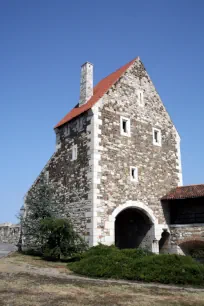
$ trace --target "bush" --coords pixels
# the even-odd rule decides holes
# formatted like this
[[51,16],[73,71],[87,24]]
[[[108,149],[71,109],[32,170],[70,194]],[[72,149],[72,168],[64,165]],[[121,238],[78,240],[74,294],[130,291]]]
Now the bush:
[[191,257],[175,255],[156,255],[150,252],[139,249],[134,249],[120,250],[113,246],[110,247],[99,245],[88,250],[87,252],[83,253],[81,257],[77,259],[78,261],[68,263],[68,267],[73,271],[80,274],[92,277],[123,279],[143,281],[148,282],[158,282],[167,284],[204,285],[204,266],[195,262]]
[[83,239],[75,231],[70,221],[66,219],[62,219],[46,218],[41,221],[40,231],[45,242],[42,247],[42,257],[49,260],[58,260],[66,258],[71,256],[77,252],[79,253],[86,250],[87,246]]
[[199,259],[199,258],[204,259],[204,248],[196,248],[198,249],[193,249],[190,251],[190,255],[194,258]]

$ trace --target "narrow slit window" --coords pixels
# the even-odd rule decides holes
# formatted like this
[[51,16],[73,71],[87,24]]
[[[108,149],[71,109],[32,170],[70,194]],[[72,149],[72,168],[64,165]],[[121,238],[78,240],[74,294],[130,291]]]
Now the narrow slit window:
[[76,160],[77,158],[77,145],[74,145],[72,148],[72,161]]
[[142,90],[138,90],[137,93],[138,104],[141,106],[144,106],[143,93],[143,91]]
[[154,138],[156,143],[158,143],[158,131],[154,131]]
[[130,136],[130,119],[122,117],[120,118],[121,122],[121,135]]
[[142,103],[142,93],[140,91],[139,95],[139,99],[141,105]]
[[125,120],[123,120],[123,132],[126,133],[127,133],[127,121]]
[[138,181],[138,168],[136,167],[130,167],[130,175],[131,181],[139,182]]
[[161,146],[161,131],[158,129],[153,128],[153,144],[159,146]]
[[46,183],[50,182],[49,181],[49,171],[45,171],[44,174],[44,178]]
[[70,127],[71,126],[67,125],[65,127],[65,136],[69,136],[70,134]]

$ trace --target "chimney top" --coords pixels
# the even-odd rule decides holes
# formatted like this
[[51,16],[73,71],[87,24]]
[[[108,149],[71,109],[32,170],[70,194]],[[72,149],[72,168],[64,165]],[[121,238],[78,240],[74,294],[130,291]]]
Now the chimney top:
[[86,65],[90,65],[93,66],[93,64],[91,62],[87,61],[85,63],[80,66],[82,67]]
[[90,63],[90,62],[86,62],[81,66],[81,70],[80,87],[80,97],[79,106],[83,105],[84,104],[90,99],[93,94],[93,64]]

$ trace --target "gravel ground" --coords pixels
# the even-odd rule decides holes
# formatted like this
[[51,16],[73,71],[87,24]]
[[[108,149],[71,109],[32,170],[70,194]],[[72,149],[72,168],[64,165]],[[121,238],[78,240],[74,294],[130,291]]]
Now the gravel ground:
[[17,249],[16,246],[12,245],[13,244],[1,243],[0,241],[0,258],[1,258],[8,255],[9,253],[15,251]]

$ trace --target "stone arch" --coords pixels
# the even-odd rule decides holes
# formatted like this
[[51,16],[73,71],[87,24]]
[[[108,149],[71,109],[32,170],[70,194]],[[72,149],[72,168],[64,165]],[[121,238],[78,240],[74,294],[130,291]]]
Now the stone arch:
[[[196,237],[192,238],[189,237],[189,238],[183,240],[178,244],[179,250],[180,252],[178,253],[185,255],[190,255],[194,257],[200,261],[204,262],[204,239],[200,237]],[[200,259],[199,257],[200,255]]]
[[106,243],[109,244],[115,244],[115,222],[118,215],[122,212],[128,209],[135,209],[147,216],[150,221],[152,225],[151,230],[151,248],[150,250],[156,253],[159,253],[158,237],[162,236],[161,235],[161,232],[160,225],[158,225],[158,220],[154,215],[153,210],[143,203],[139,201],[128,201],[124,204],[122,204],[115,208],[112,213],[109,217],[109,222],[106,223],[105,229],[110,231],[110,235],[107,240],[105,239]]
[[190,237],[183,239],[178,240],[178,245],[181,246],[181,245],[194,242],[194,243],[203,242],[204,244],[204,238],[199,236],[193,236],[195,237]]
[[157,219],[154,215],[152,209],[148,207],[148,206],[143,203],[139,201],[127,201],[126,203],[118,206],[112,213],[112,217],[115,222],[115,220],[116,216],[122,211],[125,209],[130,208],[135,208],[139,210],[140,210],[147,215],[152,222],[154,224],[158,224],[158,220]]

